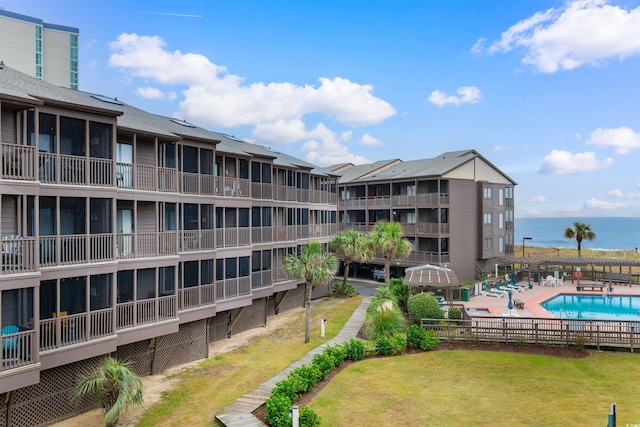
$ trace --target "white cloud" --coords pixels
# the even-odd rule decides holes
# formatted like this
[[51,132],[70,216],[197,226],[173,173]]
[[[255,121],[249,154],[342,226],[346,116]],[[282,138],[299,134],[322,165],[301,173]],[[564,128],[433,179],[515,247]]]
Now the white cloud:
[[500,151],[509,150],[512,148],[502,145],[496,145],[495,147],[494,145],[493,151]]
[[[501,39],[493,43],[488,49],[488,53],[507,52],[518,46],[524,47],[527,51],[521,63],[533,66],[536,70],[546,73],[554,73],[559,70],[570,70],[587,64],[602,65],[606,59],[615,58],[622,60],[640,53],[640,7],[632,9],[609,5],[606,0],[576,0],[557,10],[552,8],[534,15],[517,23],[501,34]],[[471,50],[477,50],[479,46],[477,42]]]
[[586,144],[596,146],[600,148],[614,148],[616,154],[623,155],[627,155],[632,151],[640,148],[640,133],[636,133],[630,127],[621,127],[610,129],[599,128],[592,132]]
[[640,199],[640,193],[636,192],[637,193],[628,193],[626,196],[627,198],[632,199]]
[[624,193],[619,189],[615,189],[608,192],[607,191],[607,195],[611,197],[620,198],[624,197]]
[[176,93],[172,91],[167,93],[162,92],[160,89],[151,87],[140,87],[136,89],[136,93],[142,97],[146,99],[150,99],[165,100],[165,99],[172,100],[176,99],[177,97]]
[[538,203],[546,203],[549,201],[543,196],[537,196],[533,198],[532,197],[531,202]]
[[311,139],[304,143],[301,150],[307,152],[305,160],[316,165],[325,166],[334,164],[350,162],[356,164],[370,163],[371,161],[364,157],[355,155],[350,152],[347,146],[338,141],[334,132],[326,128],[323,124],[320,124],[308,134]]
[[385,144],[383,142],[368,134],[364,134],[360,140],[360,144],[366,146],[381,146]]
[[320,86],[316,87],[308,85],[300,86],[286,82],[244,84],[244,78],[228,73],[226,67],[216,65],[202,55],[167,51],[165,42],[158,36],[149,37],[132,34],[122,34],[110,46],[113,52],[109,60],[110,66],[119,67],[137,77],[151,78],[161,83],[188,86],[182,94],[186,97],[180,104],[180,115],[196,121],[227,127],[246,125],[258,125],[299,120],[309,113],[323,113],[342,123],[352,126],[360,126],[377,124],[396,114],[395,109],[387,102],[372,95],[374,86],[355,83],[341,77],[329,78],[319,77]]
[[561,175],[566,174],[576,174],[610,167],[615,162],[611,157],[601,161],[597,159],[595,153],[590,151],[588,152],[574,154],[567,151],[553,150],[548,155],[544,157],[540,170],[541,174]]
[[624,208],[628,206],[622,203],[608,202],[592,198],[585,203],[585,208],[589,209],[606,210],[614,210]]
[[449,104],[458,106],[465,103],[476,103],[480,101],[481,97],[481,92],[479,88],[470,86],[459,87],[457,91],[458,96],[448,94],[439,90],[434,90],[429,97],[428,101],[440,107]]

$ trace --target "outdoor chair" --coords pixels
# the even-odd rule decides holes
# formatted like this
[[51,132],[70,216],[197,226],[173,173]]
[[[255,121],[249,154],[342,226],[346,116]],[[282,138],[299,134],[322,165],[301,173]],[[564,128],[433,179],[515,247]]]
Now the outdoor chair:
[[506,280],[502,282],[502,287],[503,287],[508,290],[510,289],[511,290],[514,292],[521,292],[525,290],[526,288],[527,287],[517,285],[513,285],[508,282]]
[[18,235],[6,235],[1,238],[2,242],[2,254],[3,270],[14,270],[22,268],[22,242],[20,241],[22,237]]
[[17,336],[5,337],[7,335],[11,335],[16,334],[20,332],[19,327],[15,325],[7,325],[1,328],[2,342],[2,351],[3,363],[16,363],[19,359],[19,341],[21,337]]
[[489,288],[486,284],[483,284],[483,289],[480,293],[484,296],[489,296],[487,295],[494,296],[500,298],[504,296],[506,292],[493,289]]

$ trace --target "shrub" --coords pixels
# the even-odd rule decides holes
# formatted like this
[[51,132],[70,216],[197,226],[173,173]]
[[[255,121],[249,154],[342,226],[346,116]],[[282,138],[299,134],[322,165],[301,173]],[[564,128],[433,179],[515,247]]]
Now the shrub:
[[462,319],[462,313],[460,309],[456,307],[450,307],[448,311],[448,319],[457,321]]
[[375,341],[376,349],[379,354],[384,356],[398,353],[406,347],[406,337],[401,334],[396,334],[389,337],[384,336],[379,338]]
[[435,349],[435,348],[440,341],[433,331],[427,331],[421,327],[417,325],[411,325],[407,330],[407,346],[411,348],[418,348],[426,351]]
[[305,364],[300,367],[292,369],[289,375],[289,378],[296,377],[296,382],[301,388],[301,394],[306,392],[310,390],[314,387],[316,383],[322,379],[322,374],[318,367],[312,364],[308,365]]
[[439,343],[440,342],[440,338],[432,331],[428,331],[426,337],[426,341],[425,346],[423,349],[426,351],[430,351],[435,349]]
[[347,359],[356,361],[360,360],[364,357],[365,351],[365,346],[363,342],[352,337],[349,341],[344,344],[345,350],[345,354]]
[[297,376],[288,376],[287,378],[276,383],[276,388],[275,386],[271,393],[271,396],[284,396],[291,402],[295,401],[305,390],[307,386],[306,382],[301,378]]
[[330,357],[333,361],[334,367],[338,366],[345,360],[346,356],[346,350],[343,346],[339,345],[335,345],[333,346],[327,346],[323,351],[323,353]]
[[365,333],[368,339],[372,339],[375,340],[383,336],[390,336],[396,333],[402,332],[406,326],[406,320],[398,307],[393,305],[392,301],[387,301],[379,307],[375,314],[371,315],[368,315],[365,321]]
[[376,355],[377,353],[376,343],[373,341],[368,340],[363,342],[364,346],[365,353],[365,357]]
[[291,419],[289,415],[289,410],[292,404],[292,400],[289,400],[286,396],[278,394],[273,396],[273,395],[265,401],[266,411],[265,418],[271,427],[287,427],[291,426]]
[[302,406],[299,410],[299,427],[317,427],[321,425],[321,417],[317,414],[310,408]]
[[[350,282],[346,282],[345,290],[344,294],[348,296],[349,297],[354,297],[358,294],[354,286]],[[333,284],[332,289],[332,293],[337,293],[339,290],[342,284],[342,282],[338,281]]]
[[403,284],[403,279],[392,278],[394,279],[390,279],[390,283],[389,288],[391,292],[395,297],[401,309],[406,309],[407,305],[407,301],[409,297],[409,290],[408,286]]
[[420,323],[421,319],[425,318],[432,319],[443,319],[444,315],[443,311],[438,304],[434,297],[424,293],[420,293],[412,296],[408,299],[407,306],[409,317],[416,323]]
[[315,354],[313,357],[312,362],[319,370],[321,374],[321,379],[324,379],[335,366],[332,358],[322,352],[321,354]]

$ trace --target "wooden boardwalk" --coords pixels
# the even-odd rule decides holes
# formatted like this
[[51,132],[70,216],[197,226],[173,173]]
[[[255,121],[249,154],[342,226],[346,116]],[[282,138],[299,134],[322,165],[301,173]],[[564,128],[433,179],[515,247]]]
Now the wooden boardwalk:
[[276,383],[287,378],[291,370],[306,364],[310,364],[315,354],[320,354],[327,346],[345,343],[352,338],[356,337],[364,322],[366,310],[371,300],[367,298],[361,304],[354,312],[350,318],[337,335],[326,343],[319,346],[311,350],[301,358],[282,371],[263,383],[247,394],[241,397],[234,402],[223,409],[215,415],[215,418],[226,427],[265,427],[267,426],[252,414],[265,403]]

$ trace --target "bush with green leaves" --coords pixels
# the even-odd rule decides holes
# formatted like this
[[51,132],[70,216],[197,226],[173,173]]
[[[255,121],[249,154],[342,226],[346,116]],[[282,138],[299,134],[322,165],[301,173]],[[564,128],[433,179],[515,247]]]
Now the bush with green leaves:
[[306,381],[302,378],[298,376],[290,376],[276,383],[276,386],[272,389],[271,396],[277,395],[281,396],[285,396],[288,400],[292,402],[296,400],[299,396],[308,390],[308,386]]
[[384,336],[379,338],[375,340],[376,349],[379,354],[384,356],[389,355],[395,354],[403,350],[406,346],[406,337],[402,334],[395,334],[391,336]]
[[296,383],[301,387],[301,394],[305,393],[312,389],[318,381],[322,380],[322,373],[318,367],[312,363],[308,365],[306,364],[296,368],[292,369],[290,373],[288,378],[295,378]]
[[384,336],[388,337],[397,333],[403,332],[406,326],[406,320],[400,309],[389,300],[379,306],[375,313],[366,316],[364,327],[366,338],[374,340]]
[[374,355],[378,354],[375,341],[368,340],[363,342],[364,346],[365,353],[365,357],[376,356]]
[[406,335],[407,346],[410,348],[418,348],[426,351],[435,349],[435,348],[439,342],[439,337],[436,336],[433,331],[427,331],[419,325],[413,325],[407,328]]
[[365,344],[360,340],[352,338],[344,344],[346,359],[355,361],[363,359],[365,352]]
[[303,406],[299,410],[299,427],[317,427],[321,425],[321,417],[311,409]]
[[321,372],[321,379],[324,379],[335,366],[333,359],[326,354],[322,353],[313,355],[312,362]]
[[346,357],[346,349],[341,345],[338,344],[333,346],[328,346],[324,348],[323,353],[330,357],[334,363],[334,367],[336,367],[343,363]]
[[391,278],[389,288],[391,292],[395,297],[401,309],[406,309],[407,305],[407,301],[409,297],[409,288],[407,285],[403,284],[403,280],[396,278]]
[[454,321],[458,321],[462,319],[462,313],[460,309],[456,307],[450,307],[448,311],[448,317],[449,319]]
[[292,405],[292,400],[286,396],[281,394],[273,394],[265,402],[266,409],[265,418],[271,427],[289,427],[292,425],[291,418],[289,415],[289,411]]
[[[355,297],[357,294],[357,292],[354,286],[354,285],[349,282],[346,282],[344,294],[348,296],[349,297]],[[333,293],[337,293],[339,290],[342,284],[342,282],[338,281],[333,284],[332,289]]]
[[436,300],[433,296],[424,293],[420,293],[409,297],[407,304],[408,313],[410,317],[416,324],[420,323],[421,319],[444,319],[444,313]]

